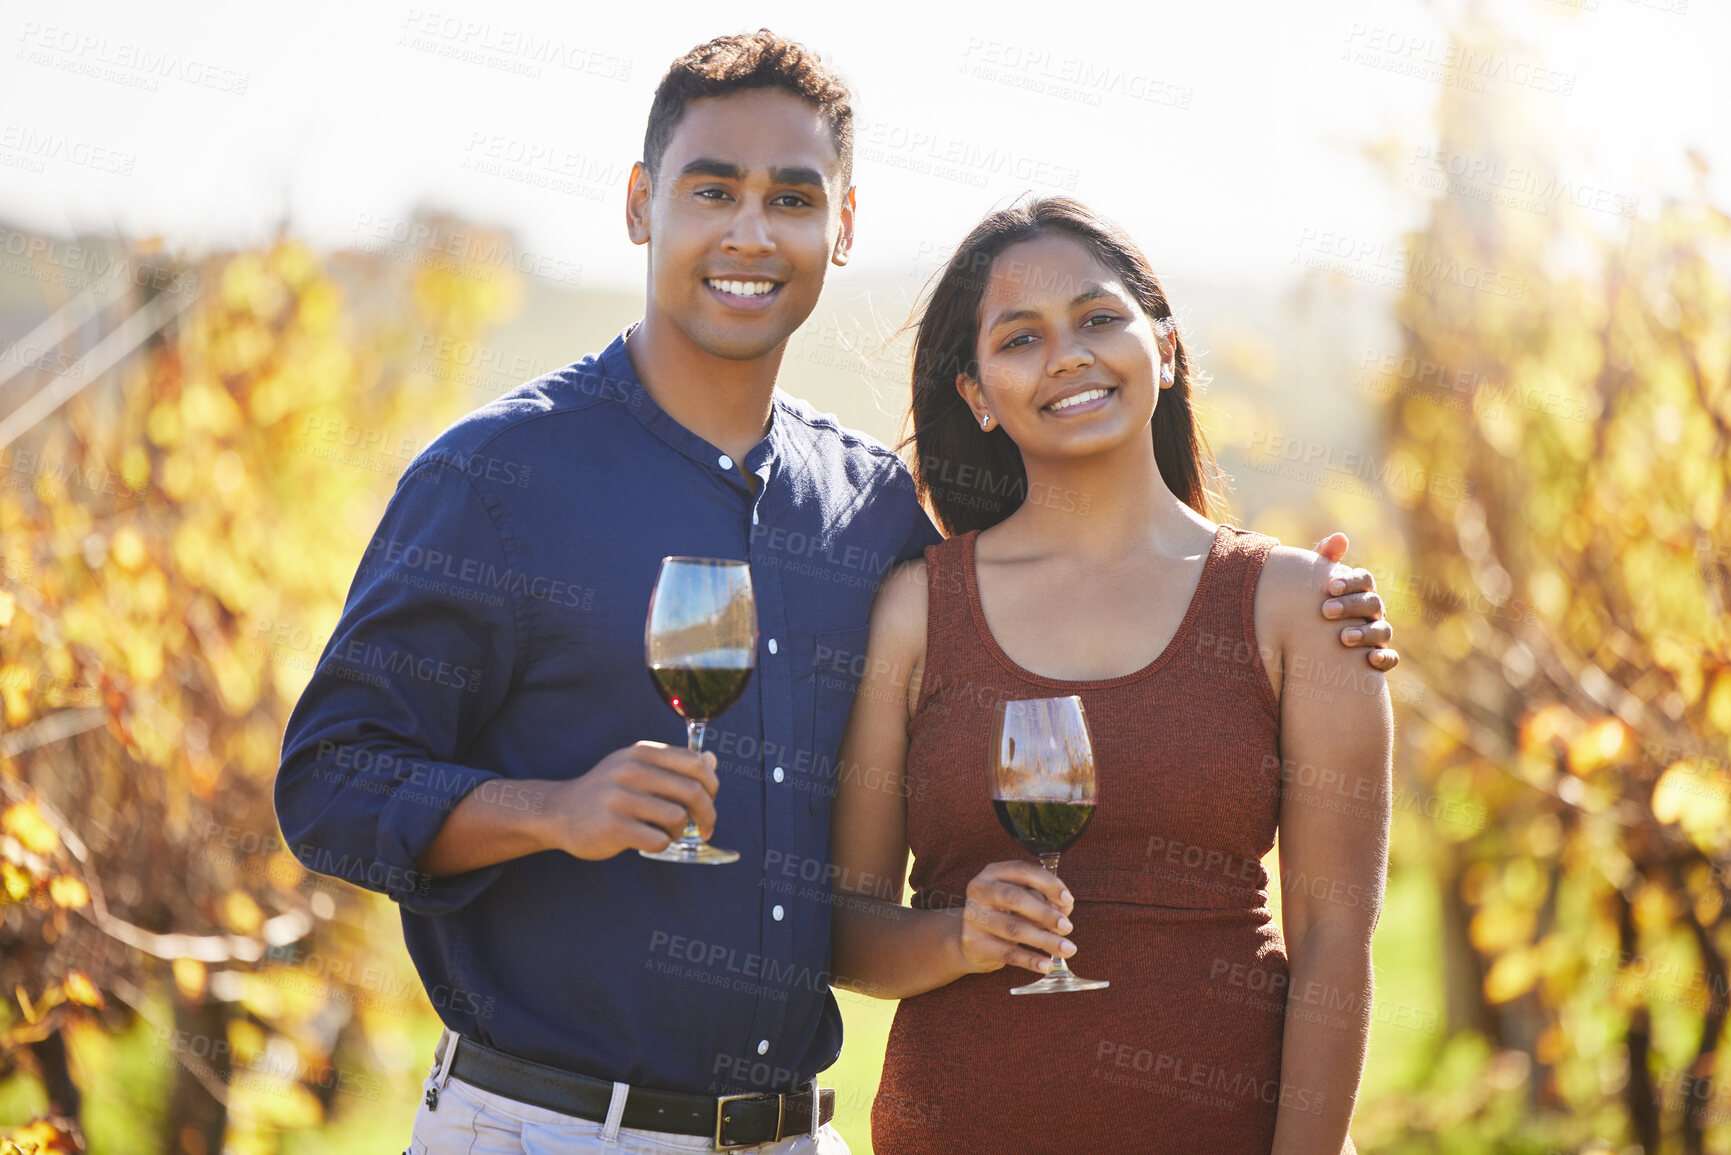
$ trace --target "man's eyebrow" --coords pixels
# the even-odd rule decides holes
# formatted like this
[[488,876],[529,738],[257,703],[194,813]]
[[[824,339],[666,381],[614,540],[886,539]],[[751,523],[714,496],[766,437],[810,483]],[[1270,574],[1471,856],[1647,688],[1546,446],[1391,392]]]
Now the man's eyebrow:
[[[746,173],[738,164],[711,158],[698,158],[684,165],[679,172],[680,179],[697,176],[705,176],[735,181],[744,181]],[[770,183],[780,185],[809,186],[819,189],[824,187],[824,176],[818,170],[807,167],[774,167],[769,170]]]
[[771,183],[781,185],[796,185],[813,186],[820,189],[824,186],[824,176],[817,170],[805,167],[777,167],[770,170]]
[[[1084,282],[1083,291],[1070,301],[1068,307],[1072,309],[1094,300],[1102,298],[1117,299],[1115,294],[1105,286],[1094,282]],[[988,327],[988,331],[1010,322],[1038,319],[1039,315],[1038,310],[1021,309],[1006,311],[998,315]]]
[[684,178],[692,176],[708,176],[722,179],[743,180],[744,172],[737,164],[709,158],[700,158],[689,162],[680,169],[679,177]]

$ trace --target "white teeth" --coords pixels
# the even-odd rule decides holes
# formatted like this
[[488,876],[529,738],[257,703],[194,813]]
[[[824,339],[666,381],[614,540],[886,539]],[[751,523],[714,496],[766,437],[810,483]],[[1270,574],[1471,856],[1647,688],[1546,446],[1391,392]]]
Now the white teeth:
[[737,296],[753,297],[767,294],[775,288],[775,282],[743,282],[735,280],[724,280],[710,279],[706,282],[718,290]]
[[1110,390],[1102,388],[1087,391],[1080,393],[1051,404],[1046,408],[1056,411],[1082,404],[1089,401],[1107,396]]

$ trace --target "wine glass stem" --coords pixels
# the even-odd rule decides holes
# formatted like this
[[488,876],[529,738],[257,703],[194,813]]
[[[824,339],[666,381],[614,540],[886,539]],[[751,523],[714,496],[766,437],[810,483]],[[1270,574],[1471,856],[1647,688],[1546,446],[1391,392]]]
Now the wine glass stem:
[[[688,738],[688,748],[695,753],[701,753],[706,729],[706,722],[701,720],[687,720]],[[687,821],[679,841],[688,844],[699,844],[702,840],[700,832],[693,818],[688,814]]]
[[[1049,977],[1071,977],[1072,973],[1067,966],[1067,962],[1061,955],[1053,955],[1052,960],[1053,965],[1049,973]],[[1044,853],[1039,855],[1042,864],[1055,878],[1060,857],[1059,853]]]

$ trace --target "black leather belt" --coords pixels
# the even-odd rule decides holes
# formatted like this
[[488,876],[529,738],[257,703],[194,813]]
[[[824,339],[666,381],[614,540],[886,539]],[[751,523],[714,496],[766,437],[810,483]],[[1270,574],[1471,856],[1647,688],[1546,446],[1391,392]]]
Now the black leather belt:
[[[718,1151],[750,1146],[810,1132],[813,1095],[809,1088],[796,1093],[761,1093],[713,1097],[632,1087],[627,1094],[621,1126],[679,1134],[711,1137]],[[594,1121],[603,1121],[608,1117],[613,1083],[515,1057],[460,1037],[448,1074],[483,1090],[535,1106]],[[825,1087],[818,1092],[819,1127],[834,1117],[834,1090]],[[436,1109],[437,1089],[428,1091],[428,1106]],[[452,1041],[447,1033],[441,1045]]]

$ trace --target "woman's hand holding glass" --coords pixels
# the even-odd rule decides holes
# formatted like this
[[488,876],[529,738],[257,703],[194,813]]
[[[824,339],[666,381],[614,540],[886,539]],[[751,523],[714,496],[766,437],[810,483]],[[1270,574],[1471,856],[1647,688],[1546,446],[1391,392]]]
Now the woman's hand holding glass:
[[1072,928],[1068,917],[1075,902],[1059,878],[1037,862],[1024,859],[991,863],[969,882],[959,933],[958,949],[970,970],[984,974],[1012,964],[1044,975],[1051,973],[1053,956],[1068,958],[1075,953],[1075,945],[1064,937]]

